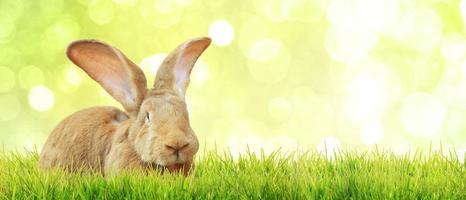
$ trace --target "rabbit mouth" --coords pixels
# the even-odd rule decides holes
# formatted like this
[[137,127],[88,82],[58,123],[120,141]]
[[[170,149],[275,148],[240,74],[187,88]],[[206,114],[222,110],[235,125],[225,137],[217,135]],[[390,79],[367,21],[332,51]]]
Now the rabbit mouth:
[[178,163],[170,165],[161,165],[154,162],[145,163],[145,164],[148,169],[156,170],[160,170],[159,171],[163,172],[167,170],[170,172],[176,172],[183,171],[184,167],[184,164],[180,164]]
[[153,170],[156,170],[163,171],[167,169],[167,166],[158,164],[154,162],[147,162],[143,164],[147,167],[146,168]]

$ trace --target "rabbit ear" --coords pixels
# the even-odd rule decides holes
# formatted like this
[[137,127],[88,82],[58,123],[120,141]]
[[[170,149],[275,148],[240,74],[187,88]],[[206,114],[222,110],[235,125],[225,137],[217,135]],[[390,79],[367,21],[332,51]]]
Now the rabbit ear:
[[161,89],[166,89],[173,90],[183,97],[189,84],[190,78],[190,74],[193,67],[198,58],[211,43],[211,39],[206,37],[196,38],[185,42],[172,51],[163,62],[159,68],[154,85],[154,89],[158,90]]
[[124,109],[131,115],[136,115],[139,109],[140,104],[144,98],[146,91],[146,79],[142,70],[131,61],[117,49],[98,41],[92,40],[80,40],[70,44],[67,50],[67,55],[71,61],[85,71],[90,77],[96,81],[112,96],[123,105]]

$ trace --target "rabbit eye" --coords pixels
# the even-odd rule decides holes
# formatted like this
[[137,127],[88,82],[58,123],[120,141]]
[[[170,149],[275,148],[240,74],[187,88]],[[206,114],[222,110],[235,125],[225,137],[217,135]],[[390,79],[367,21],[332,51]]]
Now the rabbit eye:
[[146,114],[146,122],[149,122],[150,120],[150,115],[148,111]]

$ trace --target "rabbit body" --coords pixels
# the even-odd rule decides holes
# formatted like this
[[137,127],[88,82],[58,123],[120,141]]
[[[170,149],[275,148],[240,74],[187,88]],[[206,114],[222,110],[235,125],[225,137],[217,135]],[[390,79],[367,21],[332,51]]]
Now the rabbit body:
[[117,49],[99,41],[91,40],[83,40],[72,43],[68,48],[67,54],[70,59],[96,81],[112,96],[121,103],[125,112],[115,107],[93,107],[78,111],[72,114],[59,123],[49,136],[40,154],[38,164],[40,169],[46,170],[51,168],[60,167],[70,171],[81,170],[91,170],[100,172],[105,175],[122,170],[145,169],[156,167],[172,171],[181,171],[187,174],[193,165],[193,158],[199,147],[197,138],[190,126],[187,108],[184,97],[189,81],[189,76],[196,60],[210,43],[210,38],[197,38],[183,43],[170,54],[166,58],[159,68],[153,88],[147,90],[146,79],[141,69],[128,59]]
[[[57,126],[52,132],[45,144],[39,159],[39,164],[41,168],[46,168],[49,166],[60,166],[68,168],[71,170],[87,168],[100,171],[108,168],[107,161],[114,162],[118,158],[125,163],[118,163],[119,165],[133,168],[142,166],[141,160],[132,158],[138,158],[135,151],[131,146],[127,140],[127,132],[130,124],[130,120],[124,112],[114,107],[92,107],[74,113],[63,120]],[[111,151],[113,147],[125,151]],[[115,144],[113,140],[119,140]]]

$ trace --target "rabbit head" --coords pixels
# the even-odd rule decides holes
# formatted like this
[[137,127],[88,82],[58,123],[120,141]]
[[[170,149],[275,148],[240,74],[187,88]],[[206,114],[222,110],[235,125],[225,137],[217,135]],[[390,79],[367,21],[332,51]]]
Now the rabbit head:
[[101,42],[93,40],[83,40],[74,42],[68,47],[67,54],[71,61],[81,68],[93,79],[97,82],[113,97],[122,104],[128,115],[129,126],[127,139],[133,146],[141,161],[149,164],[166,167],[171,171],[191,166],[192,160],[199,147],[198,140],[190,125],[185,96],[186,90],[189,84],[190,73],[197,59],[212,41],[208,38],[197,38],[185,42],[170,53],[159,67],[153,88],[147,89],[145,76],[142,70],[117,49]]

